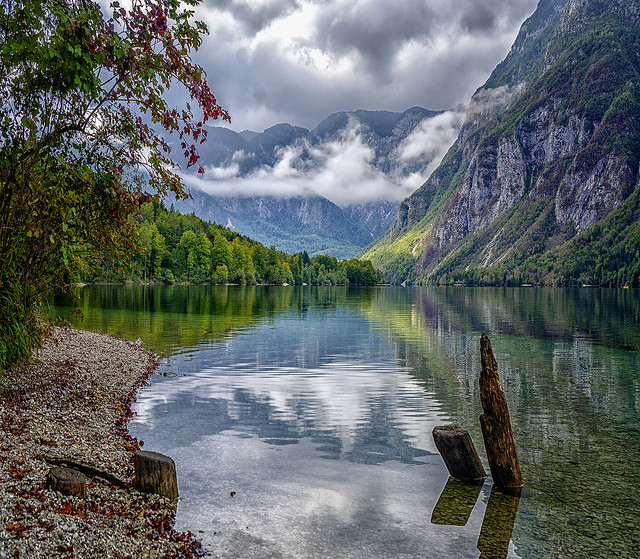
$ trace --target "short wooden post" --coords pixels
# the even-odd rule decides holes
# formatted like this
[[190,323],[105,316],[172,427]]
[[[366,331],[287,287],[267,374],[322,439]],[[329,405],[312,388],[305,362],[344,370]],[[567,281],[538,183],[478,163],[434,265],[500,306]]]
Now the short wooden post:
[[87,485],[86,478],[80,471],[65,467],[53,467],[47,475],[46,486],[50,489],[55,490],[64,495],[78,497],[82,499],[86,499]]
[[178,497],[177,477],[175,464],[172,458],[155,452],[145,451],[136,451],[134,461],[137,488],[142,492],[159,494],[173,500]]
[[465,526],[472,512],[479,495],[482,488],[482,484],[471,484],[450,477],[447,482],[436,504],[432,513],[431,520],[432,524],[458,526]]
[[483,480],[487,476],[473,444],[471,437],[468,431],[460,426],[450,425],[445,426],[438,426],[433,429],[433,436],[435,444],[443,459],[451,476],[460,480],[476,482]]
[[508,410],[507,403],[497,370],[498,366],[494,356],[488,336],[483,332],[480,343],[482,371],[479,378],[481,402],[484,412],[480,417],[480,422],[488,461],[495,486],[506,492],[514,492],[523,485],[521,471]]

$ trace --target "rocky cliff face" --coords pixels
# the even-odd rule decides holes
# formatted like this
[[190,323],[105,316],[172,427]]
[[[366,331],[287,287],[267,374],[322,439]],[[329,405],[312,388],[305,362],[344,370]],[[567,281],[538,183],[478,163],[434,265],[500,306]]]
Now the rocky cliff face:
[[[388,236],[367,254],[397,280],[402,269],[409,279],[435,279],[454,271],[498,267],[511,261],[513,267],[532,254],[557,252],[562,245],[606,219],[638,187],[640,131],[639,91],[640,43],[637,37],[640,20],[640,1],[541,0],[535,14],[524,24],[511,52],[474,96],[465,125],[457,141],[441,165],[420,189],[402,203],[396,221]],[[406,267],[407,250],[411,249],[412,266]]]

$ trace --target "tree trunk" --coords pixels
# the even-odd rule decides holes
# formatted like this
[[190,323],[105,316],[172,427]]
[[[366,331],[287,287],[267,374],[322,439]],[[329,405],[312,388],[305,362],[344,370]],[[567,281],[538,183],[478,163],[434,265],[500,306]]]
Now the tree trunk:
[[523,485],[521,471],[516,447],[513,435],[506,399],[499,378],[497,370],[498,366],[493,354],[489,338],[484,332],[481,338],[481,357],[482,369],[480,377],[480,389],[481,401],[484,412],[480,417],[480,421],[489,465],[495,486],[506,492],[513,492]]
[[146,451],[139,451],[135,453],[134,462],[137,488],[142,492],[159,494],[173,500],[178,497],[178,491],[176,469],[175,464],[172,458],[158,453]]
[[470,435],[468,431],[462,427],[451,425],[438,426],[433,429],[433,436],[435,444],[443,459],[451,476],[464,481],[477,481],[484,480],[486,474],[474,446]]

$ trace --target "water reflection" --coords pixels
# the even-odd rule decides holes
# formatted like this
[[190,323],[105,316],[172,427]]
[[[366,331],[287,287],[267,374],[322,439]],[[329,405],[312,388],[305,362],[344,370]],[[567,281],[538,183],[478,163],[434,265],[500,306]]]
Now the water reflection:
[[443,288],[419,288],[384,291],[376,298],[372,309],[377,315],[380,306],[400,317],[409,317],[413,328],[435,330],[441,332],[487,332],[519,337],[568,341],[577,340],[589,341],[611,347],[640,350],[640,339],[637,334],[640,329],[640,289],[566,289],[544,288],[469,288],[447,287]]
[[453,526],[464,526],[467,524],[482,488],[481,484],[476,484],[460,481],[450,476],[441,494],[432,513],[431,520],[432,524],[439,524]]
[[[348,298],[348,291],[345,287],[300,289],[280,286],[201,286],[175,285],[165,286],[119,285],[100,285],[79,288],[74,292],[59,294],[52,300],[52,315],[66,319],[75,327],[107,333],[134,341],[141,337],[146,346],[164,358],[180,353],[195,353],[201,345],[244,331],[265,320],[274,320],[280,313],[293,310],[302,318],[311,309],[331,310]],[[362,292],[362,300],[366,301],[372,293]],[[74,313],[74,309],[81,310],[81,317]]]
[[[491,552],[512,557],[633,557],[640,551],[640,487],[636,482],[640,469],[640,303],[638,290],[480,289],[448,288],[403,289],[201,288],[175,286],[172,291],[165,288],[104,288],[83,290],[84,321],[75,324],[142,341],[164,357],[163,376],[142,392],[132,430],[153,449],[172,455],[178,464],[182,496],[178,521],[181,528],[198,530],[217,557],[474,557]],[[446,469],[431,440],[432,427],[449,422],[465,426],[475,440],[482,440],[479,425],[479,334],[485,329],[491,336],[518,446],[526,489],[515,508],[486,489],[469,514],[470,498],[447,512]],[[454,514],[463,526],[431,523]],[[54,312],[67,316],[72,307],[60,299]],[[493,525],[491,509],[512,515]]]
[[[161,448],[177,461],[182,499],[179,512],[179,526],[199,530],[204,543],[219,557],[377,557],[386,556],[421,557],[438,548],[443,556],[475,557],[475,535],[463,533],[451,543],[444,526],[433,533],[428,524],[432,500],[446,475],[430,434],[434,426],[443,422],[441,407],[404,368],[398,365],[390,339],[377,335],[363,316],[346,306],[331,308],[308,308],[303,316],[298,311],[282,312],[277,322],[266,321],[231,338],[204,345],[189,360],[181,353],[164,361],[163,369],[171,375],[156,381],[141,393],[131,429],[146,442],[145,448]],[[478,534],[481,519],[473,521]],[[425,475],[435,466],[436,475]]]
[[428,466],[410,467],[391,460],[374,466],[346,461],[317,460],[317,446],[310,439],[303,439],[296,445],[269,448],[261,439],[239,432],[230,432],[228,436],[221,435],[208,438],[195,445],[179,448],[180,489],[183,496],[178,515],[178,527],[195,530],[216,557],[250,558],[277,557],[290,559],[340,557],[352,558],[393,557],[452,557],[473,558],[478,556],[476,545],[482,519],[482,508],[470,521],[470,531],[450,536],[448,527],[430,525],[428,519],[433,502],[431,498],[444,483],[445,475],[420,475]]
[[491,492],[485,513],[477,546],[481,554],[481,559],[505,559],[509,552],[510,543],[520,502],[520,495],[511,495],[505,494],[494,488]]
[[491,486],[464,482],[450,477],[445,486],[432,513],[431,522],[435,524],[454,526],[466,526],[475,506],[482,488],[490,492],[479,535],[477,545],[481,559],[506,559],[510,554],[514,555],[511,542],[512,535],[520,502],[520,492],[511,495],[505,494]]
[[[422,462],[422,457],[436,453],[430,432],[435,424],[442,421],[439,404],[425,397],[421,387],[403,370],[374,363],[352,363],[341,361],[329,361],[316,368],[266,367],[259,369],[247,362],[210,365],[199,372],[183,377],[170,377],[147,388],[137,404],[134,425],[147,438],[157,429],[163,430],[164,444],[192,444],[206,436],[230,430],[257,436],[268,444],[296,444],[301,438],[310,438],[323,458],[340,459],[369,464],[392,460],[408,463]],[[228,356],[243,351],[233,344],[218,353]],[[166,434],[163,429],[170,412],[172,430]],[[181,363],[167,363],[164,370],[181,369]],[[217,353],[213,349],[210,359]]]
[[475,531],[459,535],[452,542],[444,526],[433,531],[427,519],[446,474],[431,437],[432,428],[446,420],[437,399],[428,394],[406,368],[399,366],[393,343],[362,317],[361,307],[372,303],[365,297],[352,304],[301,305],[279,313],[276,320],[261,320],[252,328],[223,339],[203,341],[194,354],[179,353],[164,360],[163,369],[170,376],[159,378],[140,394],[131,430],[146,442],[145,448],[160,449],[175,458],[180,474],[181,503],[178,520],[181,527],[198,530],[206,546],[219,557],[379,557],[386,556],[423,557],[438,548],[442,556],[475,557],[481,514],[472,521]]
[[475,440],[481,437],[477,419],[481,411],[477,379],[480,368],[478,347],[479,329],[490,331],[510,411],[529,498],[522,500],[512,538],[523,557],[611,556],[613,548],[622,556],[634,556],[640,548],[640,532],[633,525],[640,511],[640,490],[635,481],[640,470],[640,460],[629,456],[640,456],[640,416],[637,403],[640,366],[637,290],[554,290],[430,289],[417,291],[383,294],[368,311],[367,317],[392,336],[401,363],[408,368],[430,393],[434,393],[455,424],[466,426]]

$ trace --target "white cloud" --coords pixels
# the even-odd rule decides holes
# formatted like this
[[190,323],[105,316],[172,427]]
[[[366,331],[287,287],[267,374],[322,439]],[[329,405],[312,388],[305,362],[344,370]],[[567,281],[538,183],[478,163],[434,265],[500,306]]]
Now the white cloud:
[[[441,113],[431,118],[424,119],[404,141],[398,148],[398,155],[401,161],[406,162],[414,160],[426,160],[430,162],[427,168],[420,176],[424,181],[435,170],[448,150],[457,138],[465,118],[466,109],[461,105],[455,109]],[[418,178],[412,175],[411,183]]]
[[239,177],[237,161],[244,156],[240,151],[234,155],[234,164],[225,167],[207,168],[205,177],[197,177],[191,174],[184,174],[183,178],[190,188],[197,188],[218,196],[255,195],[271,195],[288,197],[315,194],[325,197],[341,206],[377,200],[400,200],[412,192],[420,183],[408,185],[402,180],[393,180],[373,166],[374,152],[363,140],[358,126],[352,122],[339,139],[312,146],[307,141],[279,150],[277,163],[272,167],[265,166],[246,177]]
[[467,119],[471,119],[479,115],[486,115],[503,108],[509,104],[515,97],[523,91],[524,84],[520,84],[512,87],[506,85],[491,89],[483,89],[478,91],[471,99],[467,113]]
[[243,157],[243,152],[236,152],[233,157],[234,161],[231,165],[223,167],[207,166],[205,168],[205,174],[209,177],[215,180],[220,180],[231,179],[237,177],[239,173],[239,166],[237,161]]
[[319,170],[310,174],[310,186],[313,191],[326,197],[340,205],[346,205],[351,203],[385,199],[398,196],[397,191],[397,186],[373,166],[374,153],[373,149],[366,145],[362,139],[359,128],[351,122],[342,138],[338,140],[322,144],[311,151],[313,157],[320,162]]

